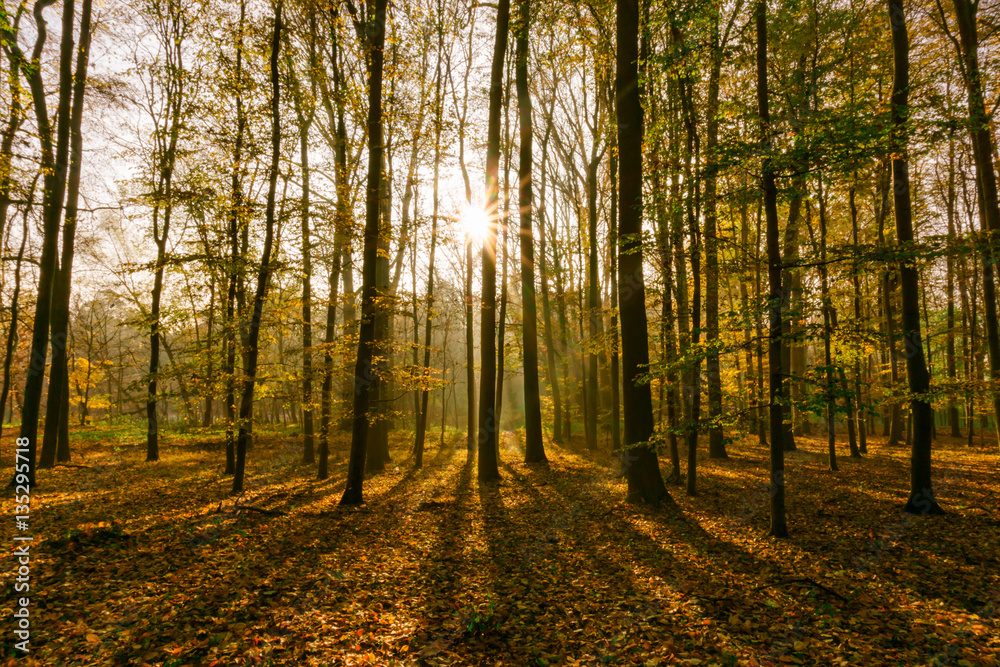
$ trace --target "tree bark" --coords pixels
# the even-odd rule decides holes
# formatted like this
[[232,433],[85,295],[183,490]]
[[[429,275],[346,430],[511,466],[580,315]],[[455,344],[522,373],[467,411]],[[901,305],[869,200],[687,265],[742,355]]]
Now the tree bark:
[[62,456],[57,455],[60,426],[64,420],[68,426],[68,414],[60,414],[68,409],[69,386],[67,350],[72,269],[83,153],[82,121],[90,47],[91,0],[83,0],[81,11],[80,40],[78,48],[76,72],[73,78],[73,93],[70,123],[70,162],[67,186],[60,267],[55,275],[50,309],[52,354],[45,427],[43,435],[42,453],[39,468],[51,467],[56,460],[69,461],[68,430],[64,438],[67,442]]
[[481,370],[479,410],[478,476],[479,482],[491,482],[499,479],[497,447],[496,395],[496,235],[499,213],[499,174],[501,115],[503,87],[504,61],[507,48],[509,16],[509,0],[499,0],[489,95],[486,177],[486,209],[489,219],[481,255],[483,269],[482,282],[481,335]]
[[619,151],[631,157],[621,165],[618,186],[621,202],[619,229],[621,238],[619,260],[621,275],[618,287],[623,346],[622,360],[625,443],[627,450],[627,467],[628,499],[632,502],[660,503],[671,500],[661,475],[656,450],[650,441],[654,431],[651,390],[648,383],[640,381],[649,361],[644,279],[642,268],[641,224],[642,218],[642,174],[643,110],[639,92],[638,69],[639,0],[616,0],[616,113]]
[[[931,483],[931,434],[933,423],[933,412],[930,404],[924,396],[930,387],[921,337],[918,276],[916,267],[902,260],[899,267],[902,302],[902,323],[904,331],[907,377],[911,397],[912,440],[910,493],[905,508],[906,512],[921,514],[943,514],[942,510],[934,498]],[[912,224],[907,148],[908,140],[906,125],[908,114],[909,72],[909,46],[903,0],[887,0],[893,49],[893,87],[891,100],[893,200],[898,245],[902,248],[912,244],[914,238]]]
[[757,0],[755,12],[756,34],[757,97],[761,128],[762,160],[762,182],[764,197],[769,286],[769,367],[770,387],[769,391],[770,453],[770,535],[781,539],[788,536],[785,508],[784,435],[782,403],[786,401],[785,383],[782,373],[782,310],[785,299],[782,289],[782,263],[777,211],[777,192],[771,154],[771,132],[769,110],[769,95],[767,73],[767,29],[766,0]]
[[533,166],[532,161],[533,139],[532,106],[528,84],[529,33],[530,25],[530,0],[519,0],[519,21],[516,28],[515,81],[519,114],[519,127],[520,139],[518,173],[519,192],[518,201],[520,216],[520,266],[522,309],[522,340],[524,372],[525,430],[525,463],[542,463],[547,461],[542,434],[538,370],[537,319],[534,266],[534,248],[532,218],[533,208]]
[[718,160],[716,153],[718,141],[718,111],[722,56],[722,46],[720,42],[718,9],[713,7],[711,32],[712,48],[706,114],[707,128],[705,186],[704,244],[705,248],[706,341],[708,349],[706,364],[709,429],[709,457],[715,459],[728,459],[721,422],[722,414],[722,394],[719,345],[719,275],[717,213],[717,194]]
[[967,87],[971,138],[976,169],[984,240],[983,247],[983,286],[988,357],[992,387],[991,392],[995,431],[1000,445],[1000,390],[996,387],[1000,379],[1000,326],[998,322],[995,277],[997,257],[1000,253],[1000,208],[994,160],[994,147],[984,100],[983,86],[979,69],[978,54],[979,39],[976,14],[980,3],[967,0],[955,0],[954,4],[961,42],[963,73]]
[[[441,94],[441,60],[443,56],[443,26],[439,32],[439,37],[436,78],[435,107],[435,132],[432,200],[432,222],[426,302],[426,318],[423,371],[425,375],[422,390],[416,429],[416,440],[414,450],[414,468],[422,468],[425,443],[425,437],[429,415],[429,384],[431,372],[431,350],[434,310],[435,255],[436,251],[439,208],[439,178],[441,155],[441,141],[443,100]],[[415,316],[414,325],[416,330],[417,321]],[[444,414],[442,400],[442,415]]]
[[282,1],[278,0],[274,9],[274,22],[270,58],[271,96],[271,160],[269,170],[269,182],[265,216],[265,235],[248,334],[246,358],[238,424],[238,437],[236,447],[236,461],[232,490],[234,494],[243,492],[247,448],[251,437],[250,430],[259,351],[258,342],[264,302],[271,275],[271,258],[275,221],[276,186],[278,177],[280,150],[280,96],[279,57],[282,28]]
[[73,32],[75,4],[73,0],[64,1],[62,22],[56,140],[53,147],[51,124],[49,120],[40,59],[47,36],[47,26],[42,10],[53,4],[55,0],[39,0],[34,7],[37,35],[31,58],[31,66],[26,72],[35,110],[41,153],[41,171],[44,175],[42,250],[39,261],[39,273],[32,333],[32,341],[21,412],[20,438],[27,441],[29,486],[35,486],[38,422],[48,346],[51,301],[58,264],[57,247],[68,165],[72,76]]
[[359,330],[358,352],[355,368],[352,440],[346,487],[340,503],[346,505],[363,503],[363,486],[369,426],[368,422],[373,376],[373,358],[375,341],[376,271],[380,225],[379,194],[380,196],[383,146],[382,127],[382,84],[384,57],[386,0],[374,0],[373,11],[367,16],[372,41],[365,44],[368,58],[368,166],[363,257],[362,314]]

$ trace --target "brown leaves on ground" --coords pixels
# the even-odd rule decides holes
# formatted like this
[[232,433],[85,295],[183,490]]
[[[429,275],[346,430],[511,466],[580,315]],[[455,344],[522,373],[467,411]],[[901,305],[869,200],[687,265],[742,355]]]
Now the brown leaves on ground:
[[[827,471],[824,442],[802,439],[787,461],[790,540],[769,540],[765,450],[748,441],[730,447],[731,460],[699,462],[699,497],[687,498],[682,487],[670,487],[678,507],[653,509],[624,504],[625,486],[604,455],[549,445],[550,468],[523,466],[516,433],[506,433],[501,485],[480,487],[457,432],[446,449],[429,451],[424,469],[411,471],[408,437],[396,439],[390,468],[366,481],[366,506],[339,508],[344,462],[334,465],[331,481],[314,481],[314,468],[301,466],[298,440],[264,435],[250,453],[249,491],[237,507],[220,467],[222,452],[176,435],[161,448],[162,462],[146,465],[138,447],[115,447],[95,439],[80,452],[90,467],[43,472],[32,502],[32,659],[37,664],[96,665],[666,665],[1000,665],[1000,525],[997,509],[996,453],[949,442],[936,444],[935,493],[949,514],[943,517],[916,517],[900,513],[908,485],[907,451],[873,443],[865,460],[841,459],[838,474]],[[12,569],[4,568],[5,602],[14,597]],[[14,503],[7,494],[3,514],[10,519]]]

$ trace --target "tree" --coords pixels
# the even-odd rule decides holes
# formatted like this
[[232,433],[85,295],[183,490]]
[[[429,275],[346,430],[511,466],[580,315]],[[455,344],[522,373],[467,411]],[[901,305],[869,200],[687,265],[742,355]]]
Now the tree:
[[[983,84],[979,64],[979,35],[977,22],[978,0],[953,0],[959,35],[957,40],[948,30],[948,24],[941,2],[936,0],[942,26],[955,46],[960,58],[960,68],[968,94],[969,126],[977,177],[976,181],[981,211],[981,217],[985,241],[982,247],[983,257],[983,284],[987,343],[991,380],[995,384],[1000,376],[1000,328],[998,324],[996,282],[996,264],[1000,251],[1000,208],[995,168],[995,148],[984,101]],[[995,430],[1000,445],[1000,392],[994,387],[992,397]]]
[[521,288],[522,292],[522,338],[524,366],[525,426],[525,463],[541,463],[547,461],[543,444],[538,375],[537,318],[534,267],[534,250],[532,216],[533,200],[532,184],[533,174],[532,153],[533,143],[532,105],[528,85],[528,68],[530,13],[530,0],[519,0],[519,14],[516,32],[515,74],[519,115],[520,140],[518,170],[520,222]]
[[[157,395],[159,375],[161,335],[161,302],[167,258],[167,244],[175,202],[174,181],[179,142],[188,111],[189,80],[184,61],[185,41],[189,35],[193,20],[187,8],[170,0],[165,0],[164,4],[157,0],[150,7],[153,23],[163,54],[163,64],[156,62],[150,66],[151,85],[148,89],[146,104],[154,120],[153,151],[153,188],[149,198],[152,209],[152,230],[156,251],[149,317],[150,354],[147,403],[147,461],[159,460],[158,441]],[[159,118],[156,92],[162,94],[166,101],[163,116]]]
[[73,34],[75,5],[74,0],[65,0],[63,8],[55,141],[46,103],[45,88],[40,59],[47,37],[47,23],[42,14],[56,0],[37,0],[33,11],[37,33],[30,60],[26,59],[15,42],[8,44],[12,60],[16,58],[27,78],[35,112],[41,155],[41,171],[44,175],[42,208],[43,234],[29,364],[25,382],[19,437],[27,441],[29,486],[35,485],[38,420],[48,347],[51,302],[58,265],[56,254],[60,219],[62,211],[68,165],[72,79]]
[[[934,497],[931,482],[931,433],[933,425],[933,411],[926,396],[930,380],[925,361],[920,322],[918,275],[916,267],[904,258],[900,262],[899,268],[902,303],[902,322],[906,347],[906,364],[913,432],[912,440],[910,492],[905,508],[907,512],[921,514],[944,514]],[[893,84],[890,110],[891,116],[891,143],[894,211],[898,244],[903,250],[914,241],[908,161],[908,133],[907,129],[909,85],[909,45],[903,0],[887,0],[893,51]]]
[[50,312],[53,346],[43,445],[39,468],[51,467],[56,460],[69,461],[68,426],[69,391],[67,347],[72,270],[83,154],[83,139],[81,130],[90,50],[92,1],[84,0],[81,9],[80,40],[78,48],[76,70],[74,75],[70,125],[70,164],[67,184],[63,238],[60,263],[54,282]]
[[499,208],[499,173],[500,141],[504,64],[507,47],[509,23],[509,0],[499,0],[498,5],[489,97],[486,172],[486,211],[489,218],[481,254],[482,265],[481,350],[481,364],[479,409],[478,478],[480,482],[491,482],[499,479],[497,440],[498,425],[496,411],[497,350],[496,331],[496,266],[497,222],[501,214]]
[[369,414],[373,373],[373,359],[375,342],[376,268],[380,227],[379,197],[381,188],[383,143],[382,130],[382,85],[384,58],[386,0],[373,0],[366,4],[366,16],[359,18],[352,2],[348,3],[359,39],[365,50],[368,75],[368,166],[362,273],[362,311],[359,332],[358,352],[355,366],[352,437],[346,488],[340,502],[345,505],[361,504],[363,500],[363,485],[369,426]]
[[788,537],[785,510],[784,435],[782,404],[787,401],[786,384],[782,372],[782,309],[785,298],[782,289],[782,263],[777,212],[777,191],[771,154],[771,123],[769,109],[767,13],[766,0],[757,0],[755,8],[757,84],[758,112],[761,130],[761,163],[762,183],[766,221],[766,238],[769,286],[769,388],[770,478],[770,535],[779,538]]
[[[641,224],[642,220],[642,160],[630,159],[620,164],[618,189],[620,198],[619,224],[620,244],[618,251],[621,275],[618,287],[623,348],[622,353],[623,397],[627,461],[628,499],[633,502],[661,503],[670,500],[660,472],[656,450],[650,441],[654,430],[651,390],[648,383],[641,381],[649,360],[644,278],[642,268]],[[639,0],[616,0],[616,106],[618,145],[622,155],[642,156],[643,128],[643,111],[639,93],[638,70]]]
[[271,276],[271,256],[274,234],[277,183],[281,142],[279,58],[283,25],[282,20],[282,0],[278,0],[274,5],[273,35],[271,42],[270,67],[271,87],[271,158],[268,175],[268,191],[265,212],[265,235],[253,303],[253,307],[247,339],[244,375],[238,422],[238,436],[236,444],[236,462],[232,490],[234,494],[243,493],[247,449],[249,444],[254,392],[256,383],[259,355],[259,338],[264,302]]
[[[444,33],[442,24],[438,26],[438,48],[435,81],[434,141],[431,244],[429,254],[423,372],[424,376],[416,428],[415,459],[414,465],[418,468],[422,466],[426,431],[429,414],[429,384],[431,372],[430,361],[434,307],[435,255],[437,243],[440,201],[439,194],[443,100],[441,91],[442,83],[442,67]],[[443,16],[439,16],[439,21],[443,21]],[[416,329],[416,317],[413,325]]]

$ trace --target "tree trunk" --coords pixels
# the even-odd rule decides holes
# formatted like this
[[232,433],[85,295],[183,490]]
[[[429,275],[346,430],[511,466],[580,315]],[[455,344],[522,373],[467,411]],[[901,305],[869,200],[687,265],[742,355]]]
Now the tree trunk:
[[723,429],[720,423],[722,416],[722,394],[719,347],[719,271],[717,225],[717,177],[719,168],[717,162],[719,88],[721,75],[722,46],[720,42],[718,9],[712,9],[711,38],[712,42],[711,65],[708,86],[706,159],[707,163],[705,174],[705,215],[704,219],[706,318],[708,355],[706,361],[708,409],[709,423],[709,457],[715,459],[728,459],[725,445]]
[[238,341],[243,342],[238,335],[242,312],[237,310],[237,293],[242,281],[243,265],[243,256],[240,251],[240,231],[244,224],[242,181],[243,166],[242,161],[243,146],[247,120],[244,110],[242,92],[242,61],[246,5],[245,0],[241,0],[239,28],[237,37],[235,79],[237,83],[236,91],[237,128],[233,156],[233,167],[231,177],[231,202],[229,214],[229,224],[230,262],[228,279],[226,309],[226,354],[223,371],[227,381],[226,406],[226,461],[225,474],[233,474],[235,470],[235,435],[236,413],[236,357]]
[[[11,383],[11,367],[14,355],[14,351],[18,335],[17,330],[20,311],[21,267],[29,231],[29,216],[31,205],[26,205],[23,210],[23,221],[21,245],[15,262],[14,279],[14,288],[11,300],[10,311],[11,315],[7,334],[3,370],[3,384],[0,390],[0,434],[2,434],[2,426],[5,419],[6,409]],[[27,202],[32,201],[38,179],[36,175],[27,193]]]
[[344,118],[344,98],[342,87],[339,41],[339,32],[336,26],[337,12],[333,13],[334,24],[331,30],[331,65],[334,83],[334,102],[336,106],[336,122],[334,151],[336,202],[334,226],[334,247],[329,275],[329,291],[324,342],[324,368],[321,395],[321,426],[319,448],[319,461],[317,478],[322,480],[328,478],[329,443],[332,423],[333,355],[332,345],[335,339],[336,317],[339,283],[342,270],[342,257],[341,248],[345,248],[350,234],[350,222],[347,161],[347,139]]
[[73,94],[70,124],[70,163],[66,194],[65,217],[60,265],[55,277],[50,308],[52,353],[45,427],[43,435],[42,453],[39,468],[51,467],[57,458],[61,461],[69,460],[68,441],[63,457],[57,457],[60,426],[64,421],[68,426],[68,414],[60,414],[68,409],[69,386],[67,349],[72,270],[83,152],[82,121],[90,47],[91,0],[84,0],[81,9],[81,35],[78,50],[76,72],[73,79]]
[[[292,84],[295,88],[294,103],[299,127],[300,163],[302,184],[301,189],[301,242],[302,264],[302,376],[301,392],[303,437],[303,454],[302,463],[306,465],[315,463],[313,410],[312,305],[312,292],[311,288],[312,272],[310,226],[310,176],[308,142],[313,116],[304,110],[298,83],[294,75],[293,65],[289,59],[289,69],[292,74]],[[309,76],[315,76],[315,63],[311,62],[313,69]]]
[[[923,396],[929,390],[929,375],[926,367],[920,329],[919,292],[917,268],[901,260],[899,268],[902,300],[902,322],[906,347],[906,363],[909,391],[911,395],[912,437],[910,495],[905,507],[906,512],[922,514],[943,514],[942,510],[934,498],[931,483],[931,435],[933,416],[931,405]],[[914,242],[912,224],[907,149],[908,140],[906,125],[908,114],[909,72],[909,48],[903,0],[888,0],[888,4],[894,61],[891,107],[892,129],[892,165],[894,210],[898,245],[904,249]]]
[[522,317],[522,338],[524,373],[525,429],[525,463],[541,463],[547,461],[543,443],[538,372],[537,325],[537,312],[535,288],[532,214],[533,210],[532,171],[533,128],[532,121],[532,105],[528,84],[528,72],[530,13],[530,0],[519,0],[519,21],[516,29],[515,78],[519,116],[520,141],[518,170],[520,225],[520,234]]
[[234,494],[243,492],[247,448],[249,444],[253,402],[259,351],[258,344],[263,307],[271,272],[271,254],[274,234],[276,189],[279,168],[280,146],[280,98],[279,57],[282,28],[282,1],[275,4],[273,33],[270,58],[271,95],[271,161],[269,169],[269,183],[265,214],[265,235],[253,305],[253,309],[248,334],[246,360],[239,414],[236,459],[232,490]]
[[832,338],[834,333],[833,306],[829,291],[829,281],[827,261],[827,230],[826,201],[823,190],[822,170],[818,175],[819,228],[821,293],[823,325],[824,362],[825,368],[824,401],[826,405],[828,453],[828,462],[831,471],[837,471],[835,421],[836,406],[832,349]]
[[548,143],[552,128],[552,108],[547,113],[546,131],[542,140],[541,177],[541,193],[539,211],[539,265],[542,301],[542,314],[546,351],[547,374],[553,401],[553,442],[563,443],[563,411],[561,385],[561,379],[557,370],[555,345],[549,295],[549,278],[547,269],[546,232],[547,209],[546,205],[547,183]]
[[[63,8],[60,55],[59,84],[56,141],[53,147],[51,126],[48,115],[40,59],[47,36],[47,25],[42,11],[54,2],[41,0],[33,6],[37,35],[31,58],[31,66],[26,72],[34,106],[42,157],[40,171],[44,174],[43,207],[43,231],[29,365],[26,376],[21,415],[20,439],[27,442],[28,472],[29,487],[35,486],[38,421],[48,348],[51,300],[58,266],[57,247],[68,165],[72,79],[73,30],[75,5],[73,0],[65,0]],[[15,44],[7,46],[17,49]]]
[[639,382],[649,362],[645,296],[641,243],[643,110],[639,92],[637,60],[638,54],[639,13],[638,0],[616,0],[616,113],[619,151],[631,157],[621,165],[618,188],[621,200],[619,230],[621,237],[619,299],[623,346],[622,364],[625,435],[627,462],[628,499],[632,502],[660,503],[671,499],[661,477],[657,453],[650,441],[654,431],[651,390],[648,383]]
[[781,539],[788,536],[785,512],[785,490],[782,404],[785,400],[785,383],[782,374],[782,310],[785,298],[782,289],[782,264],[777,209],[777,192],[771,154],[771,135],[767,73],[767,21],[765,0],[757,0],[755,12],[756,34],[757,95],[762,138],[762,181],[766,222],[769,287],[769,370],[770,384],[769,395],[770,405],[769,414],[771,445],[770,450],[770,535]]
[[[416,429],[416,440],[414,450],[415,468],[422,468],[425,443],[425,437],[429,415],[429,384],[431,372],[430,362],[434,311],[434,284],[435,256],[437,241],[439,206],[439,176],[441,156],[441,143],[443,100],[441,93],[441,60],[443,56],[443,26],[439,31],[439,37],[436,78],[435,107],[435,131],[432,202],[432,225],[427,288],[425,338],[423,371],[425,375],[422,390]],[[414,316],[414,328],[416,332],[417,320]],[[442,400],[442,415],[444,414]]]
[[983,247],[983,288],[988,356],[992,389],[989,393],[992,399],[995,431],[1000,445],[1000,391],[996,388],[1000,377],[1000,327],[998,323],[995,277],[995,264],[1000,251],[1000,206],[994,161],[994,147],[984,100],[983,87],[979,69],[978,54],[979,39],[976,14],[980,3],[967,0],[955,0],[954,4],[961,41],[961,53],[968,96],[970,131],[977,176],[976,180],[980,203],[983,234],[986,238]]
[[362,503],[369,425],[368,421],[373,377],[373,358],[375,341],[376,271],[380,225],[379,199],[381,182],[383,144],[382,139],[382,85],[384,56],[386,0],[374,0],[373,10],[369,15],[370,28],[371,42],[367,44],[369,96],[368,125],[368,166],[363,257],[362,315],[360,324],[358,349],[354,378],[354,398],[352,440],[346,487],[340,503],[346,505]]
[[491,482],[499,479],[497,447],[496,394],[496,240],[497,220],[500,214],[498,204],[499,194],[500,122],[503,88],[504,60],[507,48],[509,16],[509,0],[499,0],[491,74],[489,104],[486,173],[486,211],[490,219],[483,242],[481,257],[483,269],[482,283],[481,334],[481,386],[479,408],[478,478],[480,482]]
[[[854,372],[855,380],[854,385],[856,410],[850,415],[850,419],[856,422],[859,441],[858,456],[867,453],[867,431],[862,407],[862,365],[859,358],[855,363]],[[861,303],[860,266],[854,265],[852,269],[853,299],[855,325],[860,331],[867,322],[863,317]],[[849,193],[849,205],[852,227],[852,239],[855,249],[859,247],[858,211],[856,202],[857,170],[853,171]]]

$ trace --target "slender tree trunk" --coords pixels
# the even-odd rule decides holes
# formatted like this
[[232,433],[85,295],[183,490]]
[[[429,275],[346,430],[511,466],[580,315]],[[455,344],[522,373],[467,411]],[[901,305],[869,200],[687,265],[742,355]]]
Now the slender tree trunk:
[[342,249],[348,245],[347,240],[350,234],[350,222],[347,161],[347,139],[344,118],[344,99],[342,87],[339,40],[339,32],[336,26],[338,16],[334,9],[331,33],[331,66],[334,83],[334,102],[336,106],[336,122],[334,151],[336,200],[334,227],[334,247],[329,275],[329,298],[327,307],[324,346],[324,369],[321,393],[321,426],[319,448],[319,461],[317,478],[322,480],[328,478],[329,441],[332,422],[332,398],[334,362],[332,347],[335,337],[339,282],[342,270]]
[[202,427],[207,429],[211,426],[213,419],[213,402],[214,366],[215,356],[213,348],[213,339],[216,304],[216,277],[214,271],[210,280],[210,300],[207,318],[207,328],[205,348],[207,352],[205,390],[205,399],[202,423]]
[[535,289],[533,229],[532,224],[533,200],[532,182],[533,176],[532,153],[533,145],[532,105],[528,84],[528,71],[530,15],[530,0],[519,0],[519,20],[516,29],[515,78],[519,116],[520,144],[519,148],[518,181],[519,185],[518,202],[520,214],[520,266],[522,309],[522,340],[524,372],[525,430],[525,463],[541,463],[547,461],[543,443],[538,372],[537,325],[537,310]]
[[231,180],[231,201],[229,215],[230,262],[228,279],[226,309],[226,353],[223,371],[227,381],[226,404],[226,461],[225,474],[233,474],[235,470],[236,381],[236,358],[239,335],[241,311],[237,311],[237,293],[242,282],[243,266],[243,256],[240,251],[240,231],[244,224],[242,181],[243,167],[242,159],[244,138],[246,129],[246,115],[244,111],[242,91],[242,62],[246,6],[245,0],[240,1],[240,17],[236,48],[236,65],[235,69],[237,129],[234,147]]
[[609,178],[611,191],[608,224],[608,260],[610,275],[611,308],[610,335],[611,357],[610,364],[611,368],[612,448],[614,452],[621,452],[622,446],[621,434],[620,341],[618,306],[618,262],[617,258],[618,238],[618,158],[617,135],[613,133],[610,139],[611,144],[609,152]]
[[[499,247],[502,251],[502,270],[498,327],[497,364],[495,402],[495,419],[497,428],[501,430],[497,439],[498,449],[502,439],[502,418],[503,392],[505,377],[506,327],[508,299],[508,290],[510,199],[509,177],[512,147],[510,137],[509,108],[511,72],[508,62],[503,106],[504,110],[504,142],[503,146],[504,158],[503,209],[499,217],[502,230],[502,240]],[[500,260],[501,250],[497,250],[496,259]]]
[[68,426],[68,414],[60,414],[68,409],[69,386],[67,350],[72,269],[83,152],[82,121],[90,46],[91,0],[83,0],[81,11],[81,35],[78,50],[76,72],[73,79],[73,93],[70,123],[70,163],[66,194],[65,217],[60,265],[55,277],[50,308],[52,352],[46,419],[39,468],[51,467],[56,460],[69,461],[68,429],[65,438],[67,442],[62,457],[57,454],[60,426],[64,420]]
[[[443,55],[443,25],[439,30],[439,36],[436,78],[435,107],[435,129],[432,205],[432,224],[427,287],[424,362],[423,366],[425,375],[421,395],[421,400],[416,429],[416,440],[414,450],[416,468],[422,467],[425,444],[425,437],[429,415],[429,386],[431,371],[430,363],[434,310],[435,254],[436,250],[439,208],[439,177],[441,157],[441,143],[443,100],[441,92],[441,63]],[[416,331],[417,320],[414,316],[414,327]],[[444,414],[444,404],[442,400],[442,417]]]
[[[856,421],[859,440],[858,456],[867,453],[867,432],[862,405],[862,387],[863,381],[861,359],[855,361],[854,373],[855,401],[856,409],[851,416],[852,420]],[[852,267],[853,300],[855,325],[861,331],[866,325],[866,321],[863,316],[861,302],[860,267],[856,265]],[[852,240],[855,247],[860,247],[859,242],[858,213],[856,201],[857,179],[857,173],[853,170],[849,194],[849,204],[852,226]]]
[[478,478],[480,482],[491,482],[499,479],[497,447],[496,392],[496,237],[497,221],[500,215],[498,203],[499,195],[500,123],[503,88],[504,60],[507,48],[509,16],[509,0],[499,0],[489,95],[489,105],[486,171],[486,210],[490,219],[485,236],[481,255],[483,268],[482,283],[481,334],[481,386],[479,408]]
[[563,411],[561,385],[561,379],[557,371],[555,346],[549,294],[549,278],[547,268],[546,234],[547,206],[547,185],[548,143],[552,128],[551,107],[547,115],[546,131],[542,140],[541,177],[541,193],[539,211],[539,265],[542,301],[542,314],[546,351],[547,373],[553,401],[553,442],[563,443]]
[[373,10],[369,15],[371,42],[366,45],[368,53],[368,93],[369,99],[368,122],[368,167],[363,259],[362,315],[359,330],[358,351],[354,377],[354,398],[352,440],[346,487],[340,503],[346,505],[363,503],[363,482],[366,462],[375,339],[376,281],[376,268],[380,227],[379,199],[382,179],[383,150],[382,123],[382,84],[384,57],[386,0],[374,0]]
[[[953,387],[952,392],[957,383],[957,373],[955,335],[956,320],[955,315],[955,262],[952,249],[946,257],[947,283],[947,317],[946,321],[947,333],[946,364],[949,381]],[[954,244],[956,240],[955,227],[956,203],[955,176],[955,144],[954,129],[949,135],[949,169],[946,199],[949,245]],[[950,395],[948,405],[948,418],[951,437],[960,438],[961,434],[959,426],[959,408],[954,400]]]
[[27,192],[27,199],[28,203],[23,210],[23,218],[22,237],[19,251],[15,261],[14,280],[14,287],[11,299],[10,311],[11,315],[6,340],[3,370],[3,384],[0,393],[0,434],[2,434],[2,429],[11,383],[11,370],[18,334],[18,320],[20,312],[21,267],[29,231],[29,215],[38,177],[36,176]]
[[971,137],[976,170],[983,231],[983,288],[988,356],[992,388],[989,393],[992,399],[995,432],[1000,446],[1000,390],[996,387],[1000,381],[1000,326],[998,322],[995,277],[997,257],[1000,253],[1000,206],[994,161],[994,146],[985,105],[978,59],[979,39],[976,14],[980,3],[967,0],[955,0],[954,4],[961,42],[961,48],[968,99]]
[[719,90],[721,74],[722,46],[720,42],[718,9],[713,9],[711,33],[712,46],[711,67],[708,85],[706,161],[705,186],[705,215],[704,219],[706,319],[708,356],[706,362],[709,427],[709,457],[716,459],[728,458],[725,445],[723,429],[719,422],[722,418],[722,394],[719,347],[719,275],[717,213],[717,191],[718,159],[716,155],[718,140],[718,120]]
[[638,0],[616,0],[616,113],[619,151],[631,157],[621,165],[618,187],[621,199],[619,228],[621,239],[619,261],[622,276],[618,286],[623,346],[622,360],[625,438],[627,453],[628,499],[632,502],[660,503],[671,499],[661,477],[657,453],[650,441],[654,431],[651,390],[648,383],[639,382],[649,362],[644,279],[642,268],[641,224],[642,216],[642,175],[643,111],[638,78],[638,55],[639,13]]
[[[931,483],[931,435],[933,416],[931,405],[924,397],[930,387],[920,329],[919,292],[917,268],[901,260],[899,268],[902,300],[902,322],[906,347],[906,362],[911,408],[913,434],[912,440],[910,492],[905,508],[906,512],[922,514],[943,514],[942,510],[934,498]],[[894,210],[898,245],[902,248],[912,245],[914,238],[912,224],[907,150],[908,140],[906,124],[908,115],[909,73],[909,46],[903,0],[887,0],[893,49],[893,87],[891,103],[892,133],[892,163]]]
[[828,452],[829,467],[833,471],[837,471],[835,422],[836,406],[832,349],[832,338],[834,333],[833,306],[829,291],[829,281],[827,261],[827,229],[826,202],[823,186],[822,171],[818,175],[819,227],[821,294],[824,333],[823,337],[825,374],[824,399],[826,405]]
[[[298,89],[296,90],[295,103],[299,128],[299,142],[302,184],[301,189],[301,241],[302,263],[302,374],[301,394],[303,435],[303,454],[302,463],[306,465],[315,463],[313,413],[312,298],[311,282],[312,278],[312,247],[310,225],[310,173],[308,144],[312,115],[305,112]],[[293,72],[293,66],[289,60],[289,70]],[[316,72],[311,72],[309,76],[314,76]]]
[[[589,342],[587,360],[587,386],[586,401],[587,409],[586,436],[588,449],[597,449],[597,431],[599,404],[598,387],[599,383],[598,370],[598,351],[603,335],[602,307],[599,282],[597,228],[598,217],[597,208],[597,173],[600,163],[600,156],[592,154],[592,161],[588,164],[586,179],[588,210],[587,306]],[[595,96],[595,104],[600,105],[599,97]],[[597,141],[595,137],[595,148]]]
[[788,537],[785,512],[784,435],[782,404],[785,400],[785,383],[782,374],[781,356],[782,352],[782,308],[785,297],[782,291],[782,263],[777,211],[777,192],[771,155],[771,135],[767,73],[767,20],[765,0],[757,0],[755,12],[756,34],[757,95],[762,138],[762,180],[767,231],[766,235],[767,245],[769,285],[769,347],[770,407],[769,414],[771,443],[770,450],[770,535],[779,538]]
[[[41,170],[44,175],[43,218],[43,232],[30,355],[22,401],[20,438],[27,441],[28,473],[29,486],[35,486],[38,422],[48,346],[51,301],[58,265],[58,238],[68,166],[72,77],[73,32],[75,5],[74,0],[65,0],[63,8],[60,54],[58,109],[56,120],[56,141],[53,147],[52,128],[49,120],[40,61],[42,51],[47,38],[47,26],[42,10],[54,3],[49,0],[41,0],[33,6],[37,35],[31,58],[31,66],[26,73],[33,100],[42,155]],[[16,42],[7,46],[16,50]]]
[[265,236],[248,334],[246,360],[239,414],[236,450],[236,463],[231,491],[235,494],[244,492],[244,480],[247,448],[250,440],[250,428],[259,352],[258,342],[264,302],[271,275],[271,254],[274,234],[276,193],[280,152],[280,96],[279,57],[282,27],[282,2],[279,0],[274,9],[274,20],[270,59],[271,105],[271,160],[269,170],[269,183],[265,214]]

